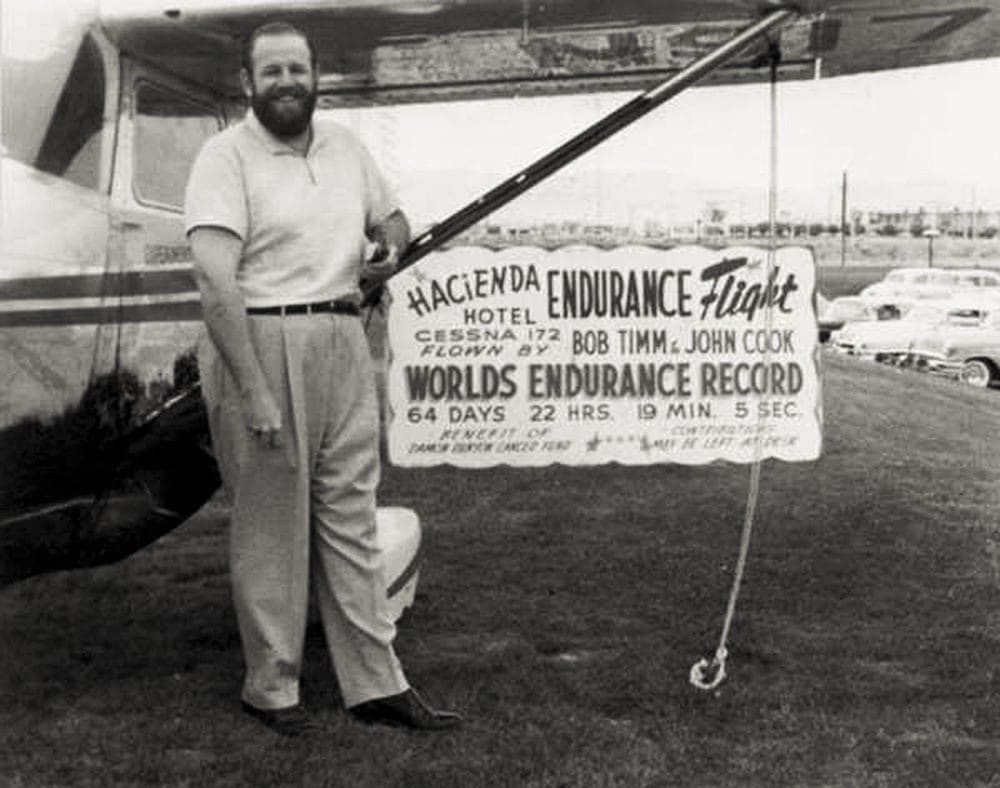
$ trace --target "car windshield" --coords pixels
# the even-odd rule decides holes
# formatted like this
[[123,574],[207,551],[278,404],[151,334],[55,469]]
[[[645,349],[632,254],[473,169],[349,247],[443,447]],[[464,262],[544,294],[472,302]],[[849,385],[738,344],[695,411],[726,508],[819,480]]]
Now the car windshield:
[[865,304],[861,301],[854,298],[847,298],[843,299],[836,299],[830,304],[829,313],[841,317],[852,319],[859,319],[867,316],[868,310]]

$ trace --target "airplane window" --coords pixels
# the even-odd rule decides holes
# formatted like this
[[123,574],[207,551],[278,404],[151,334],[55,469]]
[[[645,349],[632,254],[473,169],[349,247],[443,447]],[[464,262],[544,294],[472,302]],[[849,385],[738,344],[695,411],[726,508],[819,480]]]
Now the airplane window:
[[178,210],[182,209],[185,186],[193,160],[207,138],[222,128],[222,119],[217,110],[210,105],[197,102],[183,94],[143,81],[137,86],[134,118],[136,137],[134,149],[134,173],[133,186],[137,199],[142,202]]
[[103,127],[105,92],[105,77],[103,63],[99,49],[90,36],[83,40],[52,116],[34,165],[43,171],[64,177],[81,186],[96,189],[100,186],[101,132]]

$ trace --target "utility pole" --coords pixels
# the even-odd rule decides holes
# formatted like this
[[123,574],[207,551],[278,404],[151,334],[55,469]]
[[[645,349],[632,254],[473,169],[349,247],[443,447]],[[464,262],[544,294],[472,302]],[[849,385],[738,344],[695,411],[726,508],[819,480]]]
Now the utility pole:
[[848,227],[847,220],[847,172],[845,169],[842,174],[841,201],[841,267],[846,267],[846,248]]
[[923,234],[928,240],[928,268],[933,267],[933,246],[934,238],[941,234],[936,228],[932,227],[925,230]]
[[975,240],[977,236],[977,219],[976,190],[974,184],[971,188],[971,196],[970,229],[970,239]]

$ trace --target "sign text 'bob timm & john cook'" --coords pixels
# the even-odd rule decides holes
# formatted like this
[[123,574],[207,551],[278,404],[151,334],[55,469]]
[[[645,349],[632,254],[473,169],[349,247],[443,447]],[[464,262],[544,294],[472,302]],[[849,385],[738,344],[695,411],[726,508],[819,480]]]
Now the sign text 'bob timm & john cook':
[[605,251],[587,247],[568,247],[552,252],[522,246],[498,252],[465,246],[431,256],[390,280],[388,397],[390,406],[388,437],[391,462],[404,466],[456,465],[468,466],[672,462],[698,464],[720,459],[746,463],[761,457],[811,461],[820,455],[821,429],[814,306],[814,262],[804,248],[779,249],[769,267],[764,250],[747,247],[713,250],[692,246],[663,251],[639,246]]

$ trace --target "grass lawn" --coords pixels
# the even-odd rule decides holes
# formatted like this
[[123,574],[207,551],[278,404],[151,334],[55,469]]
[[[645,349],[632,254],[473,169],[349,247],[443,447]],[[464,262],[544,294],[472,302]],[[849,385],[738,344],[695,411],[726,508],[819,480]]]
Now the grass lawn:
[[686,682],[690,665],[715,650],[731,580],[747,491],[748,467],[730,465],[467,470],[386,468],[381,500],[417,510],[425,526],[425,562],[415,607],[404,617],[397,646],[411,679],[431,700],[463,711],[468,722],[455,733],[424,735],[357,725],[341,712],[318,625],[308,631],[304,694],[326,727],[326,735],[303,741],[281,740],[239,712],[241,656],[228,595],[225,549],[225,507],[218,501],[154,546],[112,567],[32,578],[0,592],[0,784],[7,786],[356,786],[363,788],[766,786],[1000,786],[1000,393],[824,354],[825,446],[817,463],[765,463],[750,560],[730,639],[729,678],[714,692],[700,692]]

